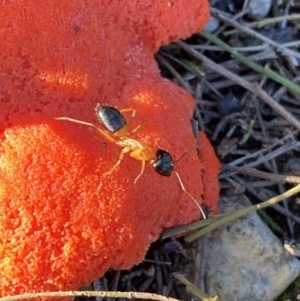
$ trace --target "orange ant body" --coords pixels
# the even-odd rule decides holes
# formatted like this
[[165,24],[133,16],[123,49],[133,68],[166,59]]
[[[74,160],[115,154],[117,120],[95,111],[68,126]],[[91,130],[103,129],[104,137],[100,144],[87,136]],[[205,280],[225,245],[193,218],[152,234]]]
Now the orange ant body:
[[[156,172],[163,176],[170,177],[173,171],[174,171],[184,192],[193,200],[200,210],[205,219],[205,215],[201,207],[191,194],[186,190],[178,173],[174,169],[175,163],[171,156],[167,151],[153,147],[142,141],[135,139],[136,135],[143,128],[144,122],[132,130],[130,132],[131,123],[136,113],[135,109],[130,108],[128,109],[117,110],[116,108],[110,106],[98,104],[96,108],[96,115],[100,123],[104,126],[106,130],[103,130],[94,125],[94,124],[67,117],[57,117],[56,120],[64,120],[92,127],[96,129],[99,133],[109,141],[123,148],[119,156],[119,160],[115,164],[109,171],[105,173],[105,178],[113,173],[122,161],[125,154],[129,152],[129,155],[137,160],[141,161],[141,170],[137,177],[134,179],[134,185],[143,174],[146,166],[146,161],[150,161],[150,163]],[[126,112],[133,112],[128,123],[122,114]],[[99,187],[102,188],[103,180]]]

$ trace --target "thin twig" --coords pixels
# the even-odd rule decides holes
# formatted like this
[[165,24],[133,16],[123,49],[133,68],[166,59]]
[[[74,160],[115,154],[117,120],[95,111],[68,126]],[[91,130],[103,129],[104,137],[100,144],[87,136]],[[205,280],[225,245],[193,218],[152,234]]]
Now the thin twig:
[[237,173],[241,173],[247,175],[253,176],[272,181],[272,182],[281,183],[289,183],[300,184],[300,177],[296,176],[282,175],[271,173],[260,171],[259,170],[247,167],[241,167],[233,166],[226,164],[222,164],[222,169],[226,171],[231,171]]
[[255,84],[250,83],[244,80],[237,75],[225,69],[219,65],[215,63],[200,53],[195,50],[191,48],[185,43],[181,41],[176,42],[176,46],[177,45],[198,59],[202,61],[204,66],[211,69],[228,78],[229,78],[238,84],[242,86],[248,90],[254,93],[258,96],[268,104],[281,116],[286,119],[292,124],[300,131],[300,123],[294,116],[284,109],[284,108],[265,92]]
[[193,93],[190,87],[186,81],[184,81],[180,74],[175,70],[173,66],[166,61],[162,56],[157,53],[156,52],[155,56],[159,62],[167,68],[174,77],[175,78],[176,78],[181,86],[186,89],[189,93],[193,94]]
[[270,145],[253,153],[248,154],[245,156],[237,159],[231,162],[230,163],[231,166],[235,166],[242,163],[246,160],[260,156],[264,155],[262,154],[269,151],[271,150],[271,149],[280,145],[284,145],[288,139],[291,139],[296,133],[297,132],[293,132],[288,134],[279,140]]
[[14,301],[28,299],[45,298],[49,298],[53,297],[57,298],[74,297],[101,297],[106,298],[104,297],[118,298],[131,299],[135,298],[140,299],[146,299],[164,301],[180,301],[180,300],[169,297],[162,296],[157,294],[148,293],[132,292],[122,292],[100,291],[69,291],[63,292],[51,292],[33,293],[29,293],[12,296],[4,297],[0,298],[0,301]]
[[[257,52],[261,51],[266,50],[272,51],[267,43],[263,43],[265,44],[255,46],[241,47],[232,47],[235,51],[244,52]],[[195,45],[192,45],[190,46],[197,50],[213,51],[220,52],[224,51],[221,47],[217,46],[196,45]],[[278,44],[284,47],[293,47],[298,46],[300,45],[300,41],[299,40],[295,41],[286,43]]]
[[289,151],[299,148],[300,144],[300,142],[296,141],[290,141],[292,142],[288,142],[280,147],[262,157],[255,161],[250,163],[245,164],[244,166],[250,167],[254,167],[259,165],[260,164],[264,163]]
[[262,67],[259,65],[248,59],[233,48],[218,38],[211,34],[205,31],[203,31],[199,34],[203,37],[209,40],[231,54],[234,58],[245,65],[261,74],[262,74],[277,82],[286,87],[290,90],[300,94],[300,87],[284,77],[270,69],[266,67]]
[[[245,182],[244,180],[237,176],[234,176],[234,179],[241,185],[246,188],[247,191],[249,192],[256,198],[262,202],[263,202],[265,198],[262,195],[262,194],[255,189],[248,185],[248,182]],[[271,206],[274,210],[291,219],[296,223],[300,225],[300,218],[289,211],[288,211],[280,205],[279,204],[275,204]]]
[[283,55],[286,56],[292,56],[296,58],[300,58],[300,54],[297,52],[289,49],[285,47],[258,33],[226,17],[219,11],[213,8],[211,8],[211,13],[213,16],[227,24],[228,24],[236,28],[242,32],[265,42],[272,46],[279,52]]
[[212,297],[204,293],[200,290],[192,283],[185,278],[185,277],[178,273],[173,273],[174,277],[176,278],[186,286],[186,290],[192,294],[198,299],[205,301],[217,301],[219,300],[218,296]]
[[[292,15],[287,15],[271,18],[267,18],[256,22],[248,23],[244,23],[244,27],[245,26],[248,28],[260,28],[265,26],[269,24],[273,24],[278,22],[285,21],[299,20],[300,18],[300,14],[290,14]],[[232,30],[224,32],[225,37],[226,36],[231,35],[238,32],[238,30],[234,29],[236,30]]]

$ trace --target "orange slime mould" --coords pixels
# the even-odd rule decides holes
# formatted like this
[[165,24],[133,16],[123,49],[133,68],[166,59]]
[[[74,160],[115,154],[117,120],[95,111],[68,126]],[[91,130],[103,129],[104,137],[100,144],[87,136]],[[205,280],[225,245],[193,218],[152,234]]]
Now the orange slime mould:
[[99,189],[105,175],[117,162],[121,148],[91,127],[54,119],[62,115],[97,125],[97,118],[93,112],[98,102],[116,108],[134,108],[137,113],[131,124],[133,129],[146,121],[143,130],[136,132],[135,140],[164,151],[178,159],[187,152],[176,168],[186,190],[200,205],[204,204],[216,212],[219,189],[217,178],[219,163],[207,138],[200,132],[198,145],[191,131],[190,121],[194,107],[193,99],[187,92],[161,77],[153,55],[159,46],[201,30],[209,19],[208,0],[140,0],[96,1],[67,0],[61,1],[20,0],[0,3],[0,121],[0,297],[27,292],[69,290],[76,289],[102,275],[109,269],[127,269],[142,261],[150,243],[156,240],[163,229],[185,224],[199,219],[200,211],[174,176],[164,177],[146,165],[142,175],[134,185],[135,178],[141,173],[141,161],[125,155],[121,163],[105,180]]

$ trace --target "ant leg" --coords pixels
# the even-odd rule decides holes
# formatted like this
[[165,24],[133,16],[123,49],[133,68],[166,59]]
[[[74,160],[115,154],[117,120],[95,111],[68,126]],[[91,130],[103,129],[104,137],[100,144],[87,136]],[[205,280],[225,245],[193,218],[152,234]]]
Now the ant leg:
[[95,127],[98,131],[103,136],[109,141],[115,143],[116,143],[117,140],[115,139],[108,133],[103,130],[102,130],[97,127]]
[[125,109],[121,109],[120,111],[121,113],[126,112],[132,112],[132,117],[135,117],[136,111],[135,109],[131,108],[127,108]]
[[71,122],[80,124],[92,127],[97,128],[96,126],[91,123],[86,122],[79,120],[67,117],[57,117],[53,119],[58,120],[65,120]]
[[[130,130],[133,118],[134,118],[136,114],[136,110],[131,108],[126,108],[128,109],[123,109],[119,111],[122,113],[127,112],[131,112],[132,110],[132,114],[128,122],[127,123],[127,129]],[[140,131],[144,126],[146,122],[145,120],[143,123],[139,125],[135,128],[132,130],[131,131],[132,135],[133,133],[133,138],[137,135],[138,131],[139,133]]]
[[112,174],[120,164],[124,157],[125,153],[129,152],[130,150],[129,148],[125,147],[121,152],[119,156],[119,159],[109,171],[103,174],[104,176],[104,178],[100,184],[98,188],[99,189],[101,189],[102,186],[104,181],[106,180],[106,178]]
[[145,170],[145,158],[143,158],[142,163],[141,171],[139,175],[136,177],[134,181],[134,186],[136,183],[143,174]]
[[140,178],[143,174],[145,170],[145,166],[146,158],[144,152],[140,150],[137,150],[132,152],[131,151],[130,156],[138,160],[142,161],[141,164],[141,170],[139,174],[135,179],[134,182],[134,186],[136,183]]
[[53,119],[59,120],[63,120],[71,122],[76,123],[87,126],[92,127],[99,131],[102,135],[103,136],[109,141],[115,143],[116,141],[110,134],[100,129],[91,123],[86,122],[79,120],[67,117],[57,117]]
[[132,108],[127,108],[125,109],[121,109],[120,111],[121,113],[132,112],[132,114],[128,122],[127,123],[128,130],[129,129],[130,129],[132,121],[136,114],[136,110]]
[[144,121],[143,123],[139,125],[131,131],[132,135],[132,138],[134,138],[141,130],[145,126],[147,121]]

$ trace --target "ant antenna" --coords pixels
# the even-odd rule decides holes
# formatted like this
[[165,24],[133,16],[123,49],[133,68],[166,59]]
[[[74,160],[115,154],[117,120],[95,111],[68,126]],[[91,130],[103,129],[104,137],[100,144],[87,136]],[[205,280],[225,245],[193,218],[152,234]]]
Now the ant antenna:
[[173,162],[176,163],[177,163],[183,159],[186,155],[192,151],[193,147],[192,148],[182,154],[180,158]]
[[[203,219],[207,219],[206,215],[203,210],[202,208],[198,203],[194,197],[187,191],[181,179],[181,178],[176,170],[174,170],[175,173],[179,181],[180,185],[182,189],[194,202],[199,209],[203,217]],[[186,154],[185,152],[184,156]]]
[[177,163],[183,159],[188,153],[189,152],[185,152],[185,154],[184,152],[182,156],[181,154],[181,157],[175,161],[173,162],[176,163]]

